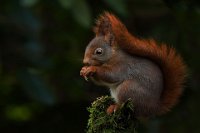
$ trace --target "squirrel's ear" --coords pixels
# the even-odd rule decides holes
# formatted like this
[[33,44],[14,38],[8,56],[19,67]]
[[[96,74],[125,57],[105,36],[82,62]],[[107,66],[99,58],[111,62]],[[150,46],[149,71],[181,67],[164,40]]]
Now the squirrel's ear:
[[109,33],[104,36],[104,37],[106,41],[107,41],[110,46],[112,46],[114,42],[114,35],[110,33]]
[[109,41],[112,46],[113,42],[122,41],[120,38],[122,38],[122,39],[128,35],[129,37],[129,33],[128,31],[124,25],[117,17],[112,14],[108,12],[104,12],[97,20],[96,22],[96,26],[94,28],[94,32],[96,35],[97,36],[104,36],[106,40],[110,40]]
[[106,13],[102,15],[97,19],[96,24],[95,28],[94,26],[94,31],[97,37],[98,36],[104,36],[111,33],[112,31],[112,27],[111,22],[108,16],[108,13]]
[[111,46],[112,42],[113,44],[114,36],[112,28],[112,23],[109,17],[110,17],[111,14],[110,14],[106,12],[98,18],[96,22],[96,26],[94,27],[94,31],[97,37],[98,36],[104,36],[106,41],[108,41]]

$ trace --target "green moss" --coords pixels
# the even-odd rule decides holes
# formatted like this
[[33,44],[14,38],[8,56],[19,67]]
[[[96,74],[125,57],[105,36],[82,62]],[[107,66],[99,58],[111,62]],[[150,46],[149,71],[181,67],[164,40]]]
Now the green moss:
[[106,113],[106,110],[109,106],[110,105],[114,103],[113,99],[111,97],[107,96],[102,96],[92,103],[91,107],[88,108],[89,114],[90,112],[87,128],[87,133],[136,133],[136,130],[135,130],[138,123],[137,119],[135,118],[134,118],[133,114],[134,110],[133,103],[131,100],[129,100],[120,107],[117,111],[110,115]]

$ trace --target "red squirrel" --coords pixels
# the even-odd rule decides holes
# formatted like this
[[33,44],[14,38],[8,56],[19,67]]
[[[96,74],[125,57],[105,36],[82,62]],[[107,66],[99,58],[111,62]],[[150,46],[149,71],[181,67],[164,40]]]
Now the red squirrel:
[[95,38],[90,42],[86,48],[83,62],[85,66],[81,68],[80,75],[82,76],[87,80],[89,79],[98,85],[102,85],[110,88],[111,95],[117,104],[108,106],[107,112],[110,114],[116,110],[119,106],[130,98],[132,99],[135,107],[135,111],[134,115],[140,117],[148,117],[163,114],[169,111],[178,101],[183,89],[183,85],[186,75],[186,67],[180,55],[172,48],[164,44],[159,45],[153,40],[148,40],[140,39],[130,34],[127,29],[121,21],[111,13],[105,12],[98,19],[94,28]]

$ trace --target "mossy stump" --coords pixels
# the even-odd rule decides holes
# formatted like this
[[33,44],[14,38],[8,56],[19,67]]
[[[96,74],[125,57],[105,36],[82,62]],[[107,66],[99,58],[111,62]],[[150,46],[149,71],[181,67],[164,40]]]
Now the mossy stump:
[[134,109],[133,102],[130,100],[129,100],[120,107],[117,111],[110,115],[106,113],[106,110],[109,106],[110,105],[114,103],[113,99],[109,96],[103,96],[98,98],[97,99],[97,100],[92,103],[91,107],[88,108],[89,114],[90,112],[87,128],[87,133],[136,133],[136,126],[138,125],[138,121],[133,115]]

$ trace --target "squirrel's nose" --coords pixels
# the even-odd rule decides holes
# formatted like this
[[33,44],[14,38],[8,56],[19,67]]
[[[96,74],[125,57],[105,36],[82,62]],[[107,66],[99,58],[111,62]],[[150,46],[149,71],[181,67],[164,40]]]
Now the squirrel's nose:
[[88,65],[89,67],[90,63],[89,58],[84,58],[83,63],[84,65]]

